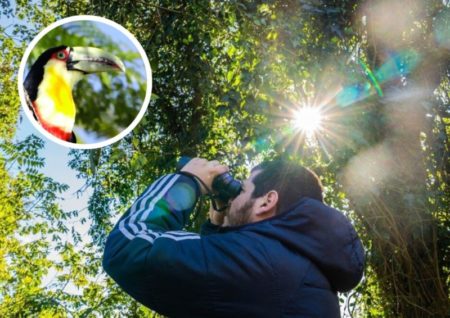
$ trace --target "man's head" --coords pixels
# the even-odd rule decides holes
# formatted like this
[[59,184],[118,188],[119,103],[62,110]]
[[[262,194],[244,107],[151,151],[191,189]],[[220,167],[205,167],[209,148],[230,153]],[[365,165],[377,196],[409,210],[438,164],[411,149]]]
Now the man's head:
[[242,182],[242,191],[231,203],[229,210],[226,215],[224,225],[235,226],[260,221],[268,218],[285,211],[303,197],[309,197],[323,202],[323,189],[319,178],[310,170],[290,161],[283,160],[265,161],[253,168],[250,177]]

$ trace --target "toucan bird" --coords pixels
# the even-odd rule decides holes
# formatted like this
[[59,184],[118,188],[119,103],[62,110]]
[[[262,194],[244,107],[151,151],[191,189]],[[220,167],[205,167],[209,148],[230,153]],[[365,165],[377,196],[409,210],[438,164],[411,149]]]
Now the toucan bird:
[[73,129],[75,121],[76,111],[76,105],[72,95],[72,90],[75,84],[86,74],[110,71],[126,71],[123,62],[115,56],[97,48],[89,47],[76,47],[61,46],[48,49],[42,53],[36,61],[31,67],[24,82],[24,87],[26,94],[27,103],[37,121],[51,134],[65,141],[76,143],[76,139]]

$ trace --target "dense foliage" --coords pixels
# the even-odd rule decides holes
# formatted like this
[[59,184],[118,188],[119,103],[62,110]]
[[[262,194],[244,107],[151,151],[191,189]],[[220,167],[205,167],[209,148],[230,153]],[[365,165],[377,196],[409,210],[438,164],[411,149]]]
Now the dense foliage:
[[[448,20],[449,4],[444,1],[293,1],[139,1],[43,2],[38,5],[18,1],[15,6],[2,0],[2,17],[14,17],[14,30],[1,28],[0,41],[3,51],[0,105],[2,148],[1,228],[3,261],[0,265],[0,315],[19,312],[25,308],[31,313],[83,316],[110,316],[114,314],[148,316],[153,314],[129,299],[101,272],[100,261],[103,244],[113,222],[151,181],[173,169],[180,154],[218,159],[230,165],[235,176],[244,177],[252,165],[266,157],[288,156],[312,168],[320,175],[326,188],[326,202],[344,211],[355,223],[367,249],[366,275],[361,285],[343,300],[349,313],[356,317],[414,317],[445,316],[450,310],[448,293],[450,264],[449,172],[450,98]],[[93,191],[89,201],[89,241],[82,240],[75,227],[69,231],[71,239],[66,238],[64,220],[76,218],[76,212],[62,212],[55,203],[56,197],[42,193],[51,188],[54,195],[66,188],[38,173],[43,162],[37,153],[44,145],[35,137],[11,143],[19,104],[14,81],[19,57],[31,35],[58,18],[76,14],[92,14],[106,17],[124,26],[134,34],[147,52],[153,71],[153,94],[147,113],[135,130],[116,145],[93,151],[72,151],[70,165]],[[324,116],[323,129],[312,139],[291,127],[295,109],[305,105],[321,106]],[[42,278],[52,267],[57,270],[58,283],[42,287]],[[79,294],[64,291],[68,282],[79,288]],[[59,256],[54,259],[46,256],[48,248],[54,248]],[[191,226],[196,229],[205,216],[203,211]],[[25,239],[31,232],[44,239]],[[28,186],[33,178],[43,179]],[[30,280],[28,272],[36,273]]]

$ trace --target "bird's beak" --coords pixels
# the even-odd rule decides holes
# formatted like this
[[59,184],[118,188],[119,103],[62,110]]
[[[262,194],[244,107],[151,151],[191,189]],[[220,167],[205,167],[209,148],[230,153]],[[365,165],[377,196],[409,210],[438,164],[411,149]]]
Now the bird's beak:
[[105,72],[118,71],[123,72],[125,71],[125,67],[122,61],[117,57],[109,53],[97,48],[89,47],[71,47],[69,57],[67,61],[67,70],[76,70],[87,74],[92,73]]

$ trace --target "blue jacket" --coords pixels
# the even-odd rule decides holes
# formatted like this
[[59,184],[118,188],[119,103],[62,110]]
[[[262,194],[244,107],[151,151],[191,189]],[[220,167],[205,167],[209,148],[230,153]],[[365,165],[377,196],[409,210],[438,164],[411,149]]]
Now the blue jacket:
[[182,231],[200,194],[196,181],[184,175],[172,174],[160,178],[145,191],[122,217],[109,235],[104,252],[103,266],[107,273],[129,294],[139,302],[166,316],[177,317],[339,317],[339,305],[336,292],[349,290],[356,286],[362,277],[364,255],[362,246],[352,225],[342,213],[313,199],[303,198],[289,210],[270,219],[237,227],[217,227],[208,222],[203,226],[201,235]]

